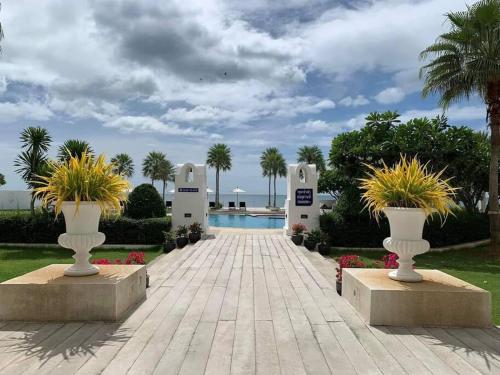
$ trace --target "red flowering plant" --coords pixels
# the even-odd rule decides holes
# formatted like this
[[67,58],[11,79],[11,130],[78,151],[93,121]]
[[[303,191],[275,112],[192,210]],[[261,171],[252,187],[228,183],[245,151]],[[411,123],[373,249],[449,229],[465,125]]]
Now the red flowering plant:
[[92,261],[92,264],[100,265],[123,264],[131,265],[132,264],[141,265],[145,264],[145,256],[144,252],[133,252],[129,253],[124,263],[121,259],[115,259],[114,261],[110,261],[109,259],[104,258],[100,259],[96,259]]
[[337,273],[336,275],[337,281],[342,282],[342,269],[345,268],[363,268],[365,267],[365,263],[361,260],[359,256],[355,255],[342,255],[338,260],[339,267],[337,268],[336,269]]
[[304,224],[300,223],[297,223],[292,225],[292,231],[293,235],[300,235],[306,231],[306,227]]
[[145,256],[144,252],[130,252],[125,262],[125,264],[132,264],[141,265],[145,264]]
[[399,266],[398,261],[397,263],[398,255],[394,253],[390,253],[388,254],[383,256],[382,260],[384,263],[384,268],[389,269],[397,269]]

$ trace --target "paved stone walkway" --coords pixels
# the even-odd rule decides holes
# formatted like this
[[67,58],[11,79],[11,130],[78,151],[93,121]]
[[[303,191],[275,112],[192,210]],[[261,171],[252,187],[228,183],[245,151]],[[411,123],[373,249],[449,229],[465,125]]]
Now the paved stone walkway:
[[332,263],[313,253],[309,253],[278,234],[220,234],[216,237],[161,257],[148,268],[153,282],[146,299],[123,323],[48,323],[0,322],[0,374],[212,374],[216,375],[235,374],[291,375],[296,374],[500,374],[500,332],[499,328],[483,329],[463,329],[376,327],[367,326],[344,300],[336,294],[334,287],[335,273]]

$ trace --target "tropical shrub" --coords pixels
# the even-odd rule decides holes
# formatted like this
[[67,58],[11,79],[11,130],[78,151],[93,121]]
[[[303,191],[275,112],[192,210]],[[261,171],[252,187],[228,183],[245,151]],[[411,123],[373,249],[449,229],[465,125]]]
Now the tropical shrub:
[[359,189],[357,198],[352,198],[359,184],[358,179],[363,177],[367,171],[366,163],[379,168],[383,167],[382,160],[389,166],[398,162],[402,153],[409,158],[416,156],[433,171],[439,171],[445,169],[442,175],[443,179],[453,178],[453,184],[461,187],[456,193],[455,201],[462,203],[468,211],[475,211],[484,191],[488,191],[488,181],[490,150],[488,136],[469,127],[449,125],[446,117],[440,116],[432,119],[424,118],[416,118],[400,124],[399,114],[392,112],[379,113],[375,112],[366,117],[366,125],[359,130],[342,133],[333,139],[329,157],[329,165],[330,169],[320,175],[318,186],[320,192],[329,193],[339,200],[348,188],[351,203],[359,202],[360,196]]
[[366,204],[366,208],[378,219],[384,208],[391,207],[422,208],[428,215],[436,212],[441,216],[446,217],[456,205],[453,200],[456,189],[449,186],[449,179],[444,180],[441,178],[443,171],[434,173],[427,170],[427,165],[422,165],[416,157],[408,161],[404,155],[394,167],[390,168],[384,162],[382,168],[378,168],[371,165],[367,165],[370,171],[367,178],[360,179],[360,188],[365,192],[361,195]]
[[129,196],[125,208],[125,215],[131,218],[138,219],[161,217],[166,216],[166,210],[164,202],[155,187],[149,184],[141,184],[132,191]]
[[104,154],[95,159],[84,151],[79,158],[71,156],[67,162],[49,162],[51,173],[47,176],[39,176],[40,181],[36,181],[35,196],[42,198],[42,202],[45,207],[53,203],[55,207],[56,216],[61,212],[62,203],[65,201],[75,201],[77,210],[81,201],[92,201],[97,203],[105,214],[112,208],[119,211],[121,202],[126,200],[126,191],[129,187],[129,183],[119,175],[113,173],[111,164],[106,164]]

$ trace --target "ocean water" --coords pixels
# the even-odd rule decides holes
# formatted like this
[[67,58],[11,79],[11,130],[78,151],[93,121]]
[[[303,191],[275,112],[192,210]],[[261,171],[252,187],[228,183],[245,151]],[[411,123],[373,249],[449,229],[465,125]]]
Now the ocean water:
[[[240,193],[238,196],[238,202],[245,202],[247,207],[266,207],[268,204],[268,194],[259,194]],[[220,194],[220,200],[223,206],[227,207],[230,201],[237,202],[237,197],[235,193],[229,194]],[[276,203],[278,207],[283,207],[286,199],[286,195],[276,195]],[[208,196],[209,201],[215,201],[215,193],[209,193]],[[173,194],[166,194],[166,200],[173,200]],[[273,196],[271,196],[271,205],[273,202]]]
[[[238,196],[238,201],[245,202],[247,207],[266,207],[268,204],[268,194],[261,194],[239,193]],[[226,207],[228,206],[228,202],[233,201],[236,205],[237,199],[235,192],[230,194],[221,194],[220,199],[221,203]],[[277,194],[276,199],[276,205],[279,207],[284,207],[286,195],[282,194]],[[320,193],[319,197],[320,201],[327,200],[331,199],[329,195],[321,195]],[[209,193],[208,196],[209,201],[215,201],[215,193]],[[166,194],[166,200],[173,200],[173,194]],[[273,202],[273,197],[271,194],[271,205]]]

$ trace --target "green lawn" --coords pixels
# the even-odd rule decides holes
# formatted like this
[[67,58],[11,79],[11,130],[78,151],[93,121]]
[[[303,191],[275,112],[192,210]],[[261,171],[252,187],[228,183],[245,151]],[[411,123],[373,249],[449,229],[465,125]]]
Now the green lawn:
[[[442,253],[428,253],[420,255],[415,258],[417,268],[438,269],[451,275],[466,281],[491,292],[492,296],[493,310],[493,320],[496,325],[500,325],[500,259],[493,260],[486,257],[487,248],[477,248],[473,249],[456,250]],[[374,261],[381,260],[383,255],[388,253],[384,251],[367,251],[355,250],[347,252],[345,251],[332,250],[330,256],[336,259],[343,254],[352,254],[359,255],[369,268]]]
[[29,217],[31,214],[30,210],[0,210],[0,218],[3,217],[15,217],[19,216],[24,217]]
[[[0,248],[0,282],[7,280],[42,267],[55,263],[71,263],[75,260],[72,259],[73,251],[67,249],[57,248],[22,248],[16,247],[14,248]],[[92,259],[97,259],[106,258],[112,261],[116,259],[120,259],[124,261],[129,253],[134,250],[124,249],[100,249],[91,251]],[[162,253],[161,247],[157,247],[150,249],[144,249],[138,250],[145,253],[146,262],[148,263]]]

